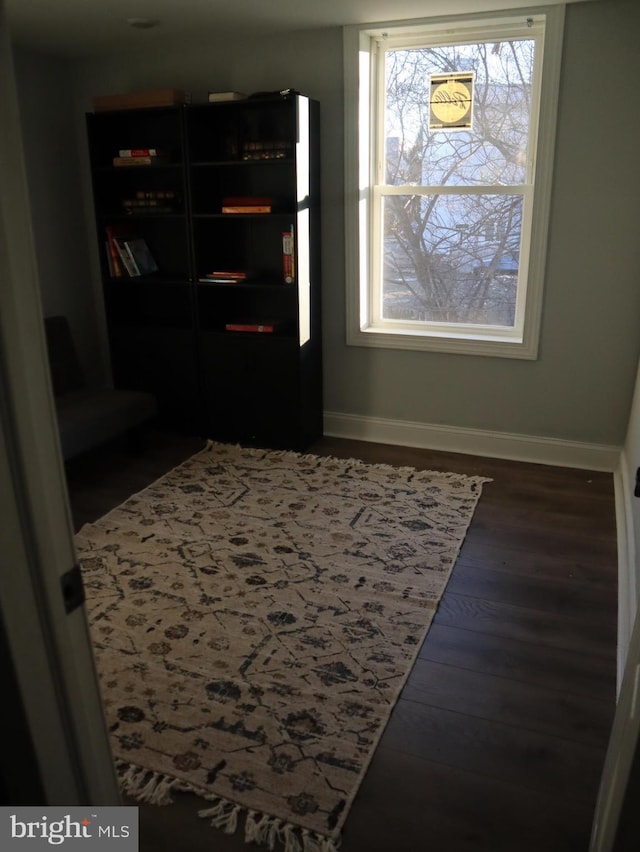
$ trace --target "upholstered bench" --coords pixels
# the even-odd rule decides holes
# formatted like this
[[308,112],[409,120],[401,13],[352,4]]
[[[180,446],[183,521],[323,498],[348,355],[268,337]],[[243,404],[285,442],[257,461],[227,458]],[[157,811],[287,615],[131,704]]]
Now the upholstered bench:
[[67,460],[115,438],[133,432],[157,414],[157,404],[153,395],[140,391],[88,387],[79,361],[67,319],[63,316],[45,317],[45,326],[49,359],[63,458]]

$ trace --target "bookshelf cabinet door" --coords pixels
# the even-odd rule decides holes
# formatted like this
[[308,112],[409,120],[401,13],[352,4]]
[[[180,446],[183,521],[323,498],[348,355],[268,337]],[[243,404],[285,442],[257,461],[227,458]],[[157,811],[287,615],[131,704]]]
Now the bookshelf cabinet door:
[[119,327],[112,330],[110,339],[114,382],[118,387],[149,391],[154,394],[158,402],[160,412],[159,419],[162,426],[197,435],[202,432],[201,396],[199,387],[196,348],[192,329],[181,330],[162,328]]
[[207,423],[210,435],[221,440],[238,440],[282,448],[300,448],[302,443],[300,425],[300,379],[296,354],[297,344],[293,340],[265,334],[231,333],[203,335],[201,339]]

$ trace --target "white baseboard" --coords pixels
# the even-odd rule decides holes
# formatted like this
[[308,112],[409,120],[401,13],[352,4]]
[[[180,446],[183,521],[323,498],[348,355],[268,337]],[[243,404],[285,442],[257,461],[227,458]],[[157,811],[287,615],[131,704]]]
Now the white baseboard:
[[613,472],[618,469],[621,447],[568,441],[548,438],[387,419],[324,411],[324,433],[329,436],[428,449],[568,467]]

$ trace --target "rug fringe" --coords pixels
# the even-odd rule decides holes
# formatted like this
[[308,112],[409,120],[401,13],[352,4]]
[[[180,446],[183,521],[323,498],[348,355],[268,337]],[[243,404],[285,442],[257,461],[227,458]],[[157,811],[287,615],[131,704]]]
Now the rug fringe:
[[[272,852],[277,849],[283,852],[338,852],[338,843],[332,839],[298,827],[275,817],[248,809],[246,813],[244,836],[245,842],[267,847]],[[198,812],[199,817],[210,819],[210,824],[228,834],[235,833],[242,807],[220,796],[213,800],[214,805]]]
[[292,824],[266,814],[258,814],[254,811],[249,811],[246,816],[245,829],[245,842],[266,846],[273,852],[278,844],[282,845],[283,852],[338,852],[338,842],[305,829],[301,829]]
[[428,481],[434,479],[450,483],[460,483],[465,482],[479,486],[490,483],[493,479],[480,475],[470,475],[430,469],[423,470],[410,466],[398,466],[385,463],[369,463],[354,457],[321,456],[311,453],[303,453],[291,450],[279,450],[255,448],[239,444],[227,444],[208,438],[203,453],[232,448],[239,451],[247,456],[259,459],[267,455],[273,460],[292,461],[299,461],[311,464],[317,464],[321,462],[327,462],[340,467],[344,472],[350,468],[357,470],[375,469],[381,472],[409,475],[417,482],[424,480]]
[[[267,847],[272,852],[326,852],[338,852],[340,841],[301,828],[278,818],[249,809],[246,813],[244,836],[245,842]],[[122,791],[139,801],[155,805],[173,805],[172,791],[189,792],[202,796],[206,795],[203,790],[193,787],[180,779],[145,769],[134,764],[118,761],[116,766]],[[239,818],[245,809],[240,805],[223,797],[206,796],[211,805],[198,811],[198,816],[210,820],[210,825],[231,836],[237,831]]]
[[304,829],[302,833],[303,839],[303,843],[302,852],[337,852],[337,845],[331,838],[320,836],[322,835],[314,834]]
[[120,775],[120,785],[123,791],[139,801],[158,806],[172,804],[171,791],[179,785],[178,779],[155,772],[150,772],[134,765],[121,763],[119,768],[124,773]]
[[216,804],[209,808],[198,811],[198,816],[210,819],[210,825],[215,828],[220,829],[225,833],[230,835],[236,832],[239,814],[242,807],[221,797],[216,800]]

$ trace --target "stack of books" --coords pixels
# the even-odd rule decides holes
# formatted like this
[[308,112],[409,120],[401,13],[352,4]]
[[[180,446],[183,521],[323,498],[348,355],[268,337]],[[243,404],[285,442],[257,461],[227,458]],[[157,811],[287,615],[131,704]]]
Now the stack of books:
[[120,167],[162,165],[167,163],[169,159],[167,153],[160,148],[140,148],[120,149],[117,156],[113,156],[113,167]]
[[106,242],[105,246],[109,270],[111,277],[140,277],[158,271],[157,263],[153,257],[145,240],[137,235],[132,229],[124,225],[111,225],[106,228]]
[[242,160],[264,160],[283,159],[292,155],[292,144],[288,141],[278,141],[251,141],[244,143],[242,150]]
[[223,270],[221,271],[214,271],[199,277],[197,282],[204,283],[235,284],[244,282],[248,280],[248,274],[246,271],[236,270]]
[[136,190],[133,198],[127,198],[122,200],[122,204],[125,212],[130,215],[140,214],[167,213],[175,212],[178,201],[176,192],[172,190]]

